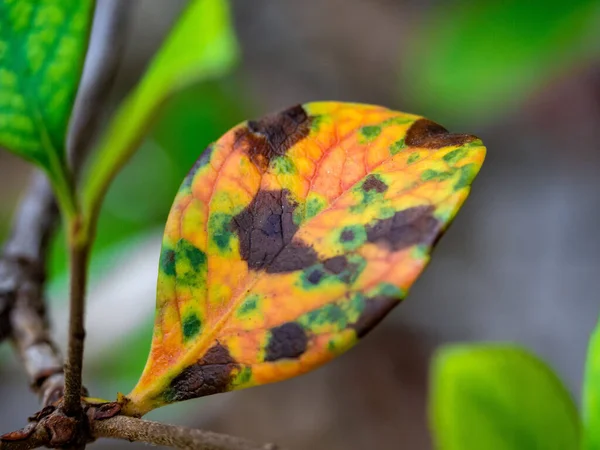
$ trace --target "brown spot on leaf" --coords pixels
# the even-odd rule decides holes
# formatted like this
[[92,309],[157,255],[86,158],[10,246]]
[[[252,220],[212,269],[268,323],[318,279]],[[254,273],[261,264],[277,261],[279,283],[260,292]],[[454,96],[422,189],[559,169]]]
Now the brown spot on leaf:
[[298,324],[294,322],[288,322],[280,326],[270,329],[271,335],[266,351],[265,360],[270,362],[288,358],[298,358],[306,351],[308,340],[305,330]]
[[361,268],[359,263],[349,261],[346,256],[337,256],[323,261],[323,267],[330,273],[336,275],[339,280],[345,283],[350,283],[358,274]]
[[366,299],[365,307],[362,313],[356,322],[350,325],[356,332],[358,338],[361,338],[374,328],[398,303],[398,299],[394,299],[386,296],[377,296],[372,298]]
[[285,155],[290,148],[308,136],[310,132],[312,120],[300,104],[281,112],[266,116],[256,121],[248,121],[247,127],[242,128],[237,132],[236,141],[245,147],[252,162],[263,172],[267,169],[272,158]]
[[311,265],[317,261],[317,254],[312,248],[301,242],[296,242],[292,240],[299,227],[293,222],[293,213],[297,205],[290,197],[288,190],[279,191],[259,191],[251,203],[242,211],[232,219],[232,226],[238,235],[240,243],[240,253],[243,259],[248,262],[249,268],[255,270],[265,270],[270,273],[278,273],[289,272],[302,269]]
[[194,364],[183,370],[181,374],[174,378],[170,384],[169,388],[165,395],[167,401],[172,402],[181,401],[214,394],[227,391],[231,378],[231,374],[233,370],[239,367],[236,361],[231,357],[227,348],[218,343],[207,351],[205,355]]
[[325,260],[323,264],[324,268],[330,272],[335,274],[339,274],[345,270],[348,266],[348,259],[344,256],[337,256],[332,258]]
[[362,189],[366,192],[372,191],[373,190],[379,193],[385,192],[389,188],[386,184],[377,177],[371,174],[367,177],[365,181],[362,185]]
[[450,146],[458,146],[478,139],[476,136],[467,134],[457,134],[451,133],[444,127],[428,119],[419,119],[413,123],[407,132],[405,139],[405,144],[409,146],[434,149]]
[[314,264],[318,258],[316,253],[312,247],[301,242],[292,242],[283,248],[279,254],[266,269],[267,273],[286,273],[301,270]]
[[354,240],[355,236],[355,235],[354,231],[346,229],[341,233],[340,240],[343,242],[350,242]]
[[440,222],[432,215],[434,208],[431,206],[418,206],[397,212],[390,218],[377,221],[372,225],[366,226],[367,240],[373,243],[384,244],[394,251],[397,251],[413,245],[420,244],[433,245],[438,236],[441,228]]

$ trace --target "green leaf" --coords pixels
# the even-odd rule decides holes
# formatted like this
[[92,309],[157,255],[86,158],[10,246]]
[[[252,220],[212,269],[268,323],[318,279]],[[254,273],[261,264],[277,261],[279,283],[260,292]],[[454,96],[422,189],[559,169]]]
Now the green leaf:
[[402,65],[403,79],[410,87],[405,93],[430,115],[434,113],[445,120],[453,118],[458,114],[467,120],[489,119],[515,105],[553,78],[569,70],[573,65],[600,53],[600,40],[596,37],[600,15],[600,3],[596,0],[530,0],[525,2],[517,0],[483,2],[463,1],[440,2],[435,10],[427,14],[427,22],[420,25]]
[[53,182],[57,195],[63,206],[69,210],[73,209],[71,188],[69,183],[65,160],[65,143],[68,123],[77,90],[86,51],[94,3],[90,0],[1,0],[0,5],[0,98],[0,146],[5,148],[33,162],[45,170]]
[[582,412],[584,425],[584,443],[583,448],[586,450],[600,450],[600,322],[594,330],[589,340],[582,402],[583,408]]
[[87,183],[84,187],[84,207],[92,213],[86,215],[92,218],[97,215],[101,202],[111,180],[136,150],[160,108],[173,94],[194,83],[222,75],[231,68],[237,59],[238,49],[232,26],[227,0],[193,0],[190,4],[153,60],[144,77],[132,93],[125,99],[113,119],[101,141],[99,151],[91,167],[91,175],[87,177]]
[[482,345],[449,346],[441,350],[435,357],[431,375],[430,419],[438,450],[575,450],[579,448],[580,434],[580,425],[576,408],[568,392],[555,373],[542,361],[530,353],[520,348],[506,345]]

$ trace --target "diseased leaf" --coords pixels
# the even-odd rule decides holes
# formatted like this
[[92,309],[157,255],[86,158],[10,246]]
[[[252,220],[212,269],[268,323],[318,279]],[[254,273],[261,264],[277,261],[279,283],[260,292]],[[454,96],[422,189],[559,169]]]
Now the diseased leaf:
[[68,122],[74,102],[86,52],[94,2],[90,0],[4,0],[0,2],[0,146],[33,162],[45,170],[53,181],[59,197],[69,196],[65,160],[65,140]]
[[190,85],[212,77],[220,76],[232,67],[238,56],[237,42],[232,28],[227,0],[192,0],[155,57],[143,78],[134,90],[121,105],[100,142],[99,150],[91,166],[92,175],[87,178],[87,183],[83,188],[85,209],[97,211],[110,181],[136,150],[155,116],[162,106],[173,94]]
[[521,450],[525,449],[564,450],[578,450],[580,440],[580,425],[577,410],[570,395],[556,374],[541,360],[521,348],[505,345],[448,346],[436,355],[431,375],[430,402],[430,416],[436,444],[435,448],[441,450]]
[[368,105],[327,102],[300,105],[268,117],[236,126],[206,150],[184,180],[167,221],[159,269],[156,319],[151,354],[139,383],[125,400],[124,412],[137,416],[164,404],[285,379],[311,370],[350,348],[398,304],[428,262],[430,250],[467,197],[470,184],[484,160],[485,148],[476,136],[452,133],[425,118]]
[[582,404],[583,404],[584,440],[584,444],[583,448],[586,450],[600,450],[600,324],[597,324],[589,340],[586,364],[584,386]]

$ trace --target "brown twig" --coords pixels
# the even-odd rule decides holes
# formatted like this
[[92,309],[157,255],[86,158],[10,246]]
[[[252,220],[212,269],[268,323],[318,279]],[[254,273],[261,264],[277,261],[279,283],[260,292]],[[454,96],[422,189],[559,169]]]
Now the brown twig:
[[54,401],[62,392],[62,358],[56,346],[50,338],[43,294],[47,246],[58,219],[58,213],[50,185],[43,174],[37,172],[29,189],[21,203],[13,224],[12,232],[4,247],[0,264],[0,299],[5,305],[5,331],[10,334],[14,346],[24,366],[33,390],[40,395],[42,406]]
[[97,133],[107,106],[107,98],[114,82],[121,63],[126,40],[127,23],[130,19],[134,2],[118,0],[97,0],[93,26],[90,39],[90,43],[79,90],[75,103],[73,117],[70,123],[67,144],[74,173],[79,173],[85,155]]
[[35,427],[32,423],[28,428],[4,435],[0,441],[0,450],[27,450],[41,447],[48,443],[49,439],[48,433],[44,427]]
[[[10,336],[27,372],[32,388],[38,393],[43,406],[50,404],[62,396],[64,382],[62,357],[50,337],[43,296],[47,245],[58,221],[58,212],[50,186],[42,174],[36,174],[32,184],[17,213],[12,233],[5,245],[0,261],[0,341]],[[124,39],[125,21],[130,17],[131,3],[117,0],[99,0],[96,9],[89,52],[86,62],[69,132],[68,150],[75,174],[79,172],[90,146],[92,137],[100,122],[101,112],[106,106],[106,93],[114,80],[121,59]]]
[[[82,78],[81,88],[77,97],[73,119],[70,125],[70,132],[68,142],[71,164],[77,172],[83,161],[80,155],[87,153],[101,118],[103,108],[106,104],[107,91],[114,80],[121,58],[124,42],[125,25],[130,15],[131,3],[118,0],[100,0],[96,8],[90,46]],[[82,217],[76,217],[69,227],[70,241],[70,308],[68,353],[65,368],[64,410],[67,415],[75,415],[81,413],[82,372],[85,332],[85,300],[88,258],[93,236],[85,232],[82,241],[78,239],[81,229]]]
[[259,444],[232,436],[194,429],[123,416],[116,416],[109,419],[94,422],[92,426],[92,434],[96,437],[114,438],[142,442],[154,445],[161,445],[179,449],[212,450],[278,450],[274,444]]
[[74,416],[82,412],[81,398],[82,392],[82,377],[85,330],[84,321],[88,255],[89,251],[88,243],[81,244],[71,242],[70,247],[70,302],[69,338],[67,358],[65,366],[65,384],[63,404],[63,409],[67,415]]

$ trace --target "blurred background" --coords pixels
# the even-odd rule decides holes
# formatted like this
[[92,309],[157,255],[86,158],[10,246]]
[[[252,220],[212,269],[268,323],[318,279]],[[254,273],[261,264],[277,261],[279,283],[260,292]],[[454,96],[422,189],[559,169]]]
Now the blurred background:
[[[163,224],[180,181],[207,144],[241,120],[312,100],[338,100],[374,103],[425,116],[455,131],[478,134],[488,146],[488,157],[465,206],[435,252],[432,262],[407,299],[354,350],[315,372],[290,381],[183,403],[156,411],[148,417],[279,443],[289,449],[431,449],[426,413],[428,364],[433,351],[442,343],[461,341],[508,341],[521,343],[545,358],[566,381],[575,398],[579,396],[588,335],[596,322],[600,303],[600,240],[597,235],[600,215],[600,4],[597,0],[466,1],[462,0],[231,0],[233,24],[242,51],[238,65],[228,76],[193,86],[170,101],[133,159],[114,183],[105,202],[93,259],[88,311],[85,383],[96,396],[112,399],[118,391],[129,392],[143,368],[150,344],[158,257]],[[126,34],[125,55],[109,101],[113,111],[136,82],[186,3],[178,0],[138,0]],[[0,347],[0,433],[24,426],[22,419],[38,407],[7,344]],[[4,152],[0,154],[0,238],[6,237],[12,213],[31,172],[27,165]],[[62,236],[57,237],[52,256],[49,292],[55,335],[63,346],[66,340],[66,278]],[[132,448],[130,444],[96,443],[97,448]]]

